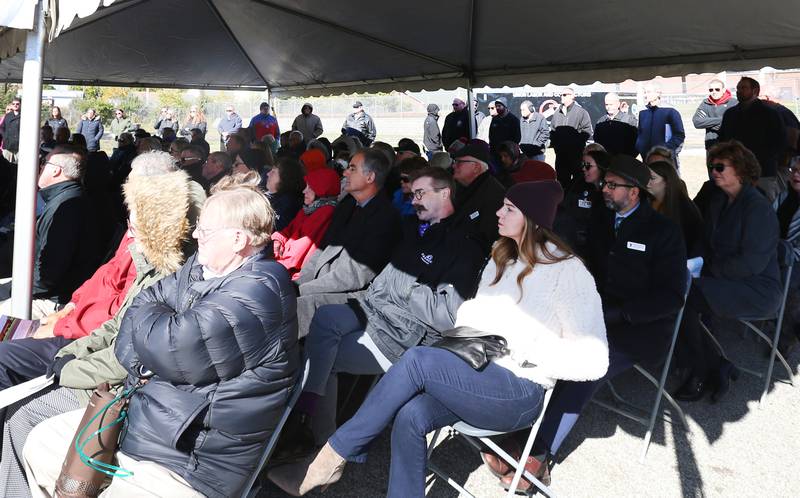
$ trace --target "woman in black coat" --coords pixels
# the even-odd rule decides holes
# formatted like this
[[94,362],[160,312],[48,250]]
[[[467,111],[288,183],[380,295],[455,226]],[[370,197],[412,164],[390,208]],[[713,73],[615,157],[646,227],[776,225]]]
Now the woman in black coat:
[[116,345],[115,355],[130,374],[130,383],[141,377],[153,376],[130,398],[127,429],[120,443],[121,452],[139,462],[148,461],[179,475],[195,490],[208,497],[236,497],[255,469],[266,443],[284,411],[299,367],[295,293],[286,270],[263,250],[270,240],[274,213],[265,198],[256,188],[228,186],[233,180],[223,180],[216,193],[207,200],[193,235],[198,241],[198,252],[177,272],[141,292],[125,315]]
[[760,175],[760,167],[754,155],[738,141],[718,143],[708,153],[708,165],[715,187],[710,194],[705,212],[704,263],[701,277],[693,280],[687,302],[680,335],[681,349],[692,373],[675,395],[676,399],[695,402],[711,391],[713,402],[721,398],[730,387],[730,381],[738,376],[738,371],[730,362],[722,358],[712,341],[701,328],[700,321],[701,314],[730,318],[771,315],[777,311],[781,290],[777,253],[779,234],[778,222],[769,202],[754,186]]

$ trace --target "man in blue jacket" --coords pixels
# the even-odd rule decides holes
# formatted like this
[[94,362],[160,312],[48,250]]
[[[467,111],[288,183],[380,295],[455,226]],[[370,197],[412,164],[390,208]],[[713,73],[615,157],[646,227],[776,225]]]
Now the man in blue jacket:
[[657,84],[649,83],[644,88],[644,94],[647,108],[639,112],[639,131],[635,149],[641,154],[642,159],[646,160],[647,153],[654,146],[663,145],[673,151],[676,167],[678,166],[678,155],[685,139],[685,132],[681,117],[677,110],[673,108],[660,107],[661,89]]
[[90,152],[94,152],[100,150],[100,141],[104,133],[104,130],[101,119],[96,113],[95,109],[89,108],[85,114],[85,118],[80,121],[76,133],[81,134],[85,137],[87,145],[87,150]]

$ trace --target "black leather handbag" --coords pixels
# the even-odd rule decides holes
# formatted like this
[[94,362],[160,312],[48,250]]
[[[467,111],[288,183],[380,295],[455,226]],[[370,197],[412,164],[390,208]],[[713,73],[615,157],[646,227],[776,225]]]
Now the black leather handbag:
[[491,360],[507,355],[511,352],[507,348],[507,342],[505,338],[469,327],[463,326],[442,332],[442,338],[431,346],[450,351],[468,364],[474,369],[479,371],[484,369]]

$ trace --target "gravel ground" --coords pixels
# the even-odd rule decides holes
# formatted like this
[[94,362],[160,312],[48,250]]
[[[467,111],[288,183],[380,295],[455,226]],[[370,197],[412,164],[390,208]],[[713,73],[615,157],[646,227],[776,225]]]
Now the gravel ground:
[[[688,434],[680,425],[658,422],[646,462],[639,463],[644,427],[595,405],[589,406],[562,448],[561,461],[554,469],[552,489],[558,496],[581,497],[784,497],[797,496],[797,477],[800,473],[800,432],[797,428],[797,408],[800,404],[800,389],[778,382],[773,383],[764,408],[758,409],[758,399],[764,383],[759,379],[743,373],[726,397],[714,406],[707,401],[683,405],[690,427]],[[460,439],[444,439],[434,453],[432,459],[477,497],[499,497],[505,494],[475,452]],[[336,498],[385,497],[390,453],[387,432],[374,444],[368,463],[363,465],[349,464],[341,481],[324,493],[313,493],[309,495]],[[734,327],[718,327],[720,338],[729,355],[738,364],[760,370],[765,363],[765,349],[749,335],[744,336]],[[620,393],[645,404],[651,403],[653,390],[637,374],[629,373],[615,383]],[[429,475],[429,497],[458,497],[453,489]],[[795,382],[800,382],[798,371],[800,355],[796,352],[789,359]],[[288,496],[271,485],[260,494],[262,498]],[[776,364],[776,377],[785,378],[784,369]],[[607,391],[599,391],[598,398],[608,398]]]

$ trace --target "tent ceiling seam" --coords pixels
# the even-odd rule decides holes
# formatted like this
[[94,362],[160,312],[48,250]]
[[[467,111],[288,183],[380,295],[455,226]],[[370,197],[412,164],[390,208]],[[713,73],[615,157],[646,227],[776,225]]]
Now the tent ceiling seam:
[[229,36],[231,40],[249,64],[258,77],[263,81],[268,91],[271,89],[271,84],[256,65],[245,49],[236,37],[227,22],[211,0],[206,0],[206,3],[214,15],[222,25],[224,29]]
[[285,6],[279,5],[273,2],[266,0],[251,0],[251,1],[272,9],[320,24],[349,34],[406,54],[438,64],[455,70],[464,71],[465,68],[421,52],[416,51],[388,41],[353,29],[328,20],[307,14]]

